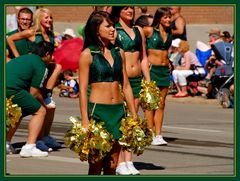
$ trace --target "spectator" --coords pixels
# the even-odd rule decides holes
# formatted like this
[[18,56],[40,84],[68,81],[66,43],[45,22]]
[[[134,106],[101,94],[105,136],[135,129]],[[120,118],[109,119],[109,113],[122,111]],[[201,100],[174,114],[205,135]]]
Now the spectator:
[[111,14],[112,10],[112,6],[94,6],[93,9],[94,7],[94,11],[103,11],[107,12]]
[[[214,75],[216,68],[217,67],[221,65],[221,62],[218,60],[217,59],[213,51],[210,57],[206,60],[205,69],[207,70],[207,74],[204,80],[205,85],[206,85],[207,87],[210,82],[211,77]],[[223,41],[221,37],[222,36],[221,31],[220,29],[216,28],[212,28],[208,33],[209,39],[208,44],[211,49],[211,45],[218,42]]]
[[185,19],[184,18],[181,14],[181,7],[179,6],[172,6],[168,9],[170,9],[172,15],[172,19],[171,23],[172,33],[173,39],[180,38],[182,40],[187,40],[186,23]]
[[64,32],[63,33],[63,38],[61,39],[66,40],[71,39],[76,37],[76,36],[73,29],[69,28],[66,28]]
[[179,46],[181,41],[178,37],[177,39],[173,40],[171,46],[169,50],[169,60],[170,60],[173,67],[171,68],[175,69],[173,68],[180,65],[180,61],[182,56],[179,52]]
[[69,69],[68,69],[63,72],[64,78],[65,79],[62,84],[59,85],[60,89],[60,93],[59,95],[60,97],[64,97],[77,98],[79,93],[79,89],[78,85],[79,86],[77,81],[73,76],[73,72]]
[[230,44],[233,40],[233,39],[229,32],[227,31],[223,31],[222,34],[222,38],[224,42],[229,42]]
[[201,65],[196,56],[193,52],[190,51],[188,42],[183,40],[182,40],[179,45],[179,51],[182,55],[180,66],[175,67],[175,68],[172,73],[174,82],[176,85],[178,92],[173,97],[177,98],[186,97],[188,96],[187,90],[186,85],[187,87],[187,82],[186,78],[189,76],[194,74],[194,71],[199,71],[200,74],[204,74],[205,72],[203,67],[198,69],[192,68],[190,67],[201,67]]
[[139,6],[138,9],[139,7],[139,12],[140,16],[144,15],[148,15],[146,16],[150,15],[148,14],[148,10],[147,6]]

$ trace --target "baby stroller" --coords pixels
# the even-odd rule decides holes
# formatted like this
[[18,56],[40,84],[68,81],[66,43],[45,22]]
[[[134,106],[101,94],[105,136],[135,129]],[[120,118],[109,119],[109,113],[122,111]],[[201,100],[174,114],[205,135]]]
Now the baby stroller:
[[230,85],[233,83],[234,78],[233,63],[234,60],[232,52],[233,45],[229,43],[223,42],[218,42],[212,45],[212,49],[214,52],[217,59],[221,61],[223,65],[217,68],[216,67],[215,75],[211,78],[212,90],[212,91],[208,93],[208,94],[214,98],[218,98],[221,103],[223,101],[221,101],[223,93],[229,92],[229,90],[228,91],[225,89],[229,89]]
[[232,74],[222,85],[219,89],[217,93],[217,99],[220,105],[224,108],[233,108],[234,102],[234,98],[232,94],[230,92],[229,88],[234,82],[234,74]]

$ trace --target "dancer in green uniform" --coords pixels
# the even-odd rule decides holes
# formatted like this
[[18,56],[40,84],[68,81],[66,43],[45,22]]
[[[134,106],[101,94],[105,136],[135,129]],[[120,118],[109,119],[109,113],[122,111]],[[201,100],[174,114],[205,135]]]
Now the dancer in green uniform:
[[168,92],[168,88],[170,84],[170,74],[168,54],[168,50],[171,46],[172,38],[170,26],[171,20],[171,14],[168,8],[163,7],[157,9],[155,13],[154,18],[152,25],[151,33],[147,37],[147,49],[148,59],[151,65],[150,70],[151,80],[156,81],[157,85],[161,91],[161,98],[160,105],[158,109],[153,111],[146,110],[145,115],[148,121],[149,128],[154,128],[155,135],[152,142],[152,145],[166,145],[167,143],[163,138],[161,132],[163,122],[165,103],[166,97]]
[[[82,118],[82,123],[84,128],[88,129],[88,124],[90,117],[91,117],[98,122],[104,122],[105,128],[113,135],[115,142],[111,151],[101,160],[95,163],[89,162],[89,170],[88,174],[93,175],[100,175],[103,168],[103,174],[111,175],[115,175],[118,158],[121,148],[117,140],[121,137],[121,132],[119,131],[121,119],[125,116],[124,103],[119,86],[121,82],[127,103],[132,116],[136,116],[136,112],[134,106],[134,101],[132,91],[127,77],[125,57],[123,50],[115,46],[110,42],[115,40],[115,30],[109,14],[103,11],[96,11],[91,14],[86,24],[84,32],[85,38],[83,51],[80,56],[79,65],[80,94],[79,98],[80,104],[80,110]],[[88,103],[87,94],[88,84],[91,84],[91,92]]]
[[[20,152],[20,157],[42,156],[46,156],[49,154],[47,152],[43,152],[36,148],[36,141],[44,123],[44,119],[48,119],[49,114],[46,111],[46,106],[44,103],[40,90],[47,75],[46,63],[49,63],[54,49],[54,45],[48,42],[41,42],[32,47],[32,54],[27,54],[13,59],[6,64],[6,94],[7,98],[13,96],[13,103],[21,107],[22,113],[22,117],[32,115],[28,128],[29,133],[28,134],[27,142],[22,148]],[[15,128],[10,128],[7,133],[7,141],[10,141],[15,131]]]
[[[124,51],[126,59],[126,68],[128,77],[133,91],[134,97],[134,104],[137,112],[139,108],[139,95],[141,88],[141,82],[144,77],[146,81],[150,81],[149,66],[146,53],[144,32],[143,34],[142,28],[133,25],[134,17],[134,7],[130,6],[112,6],[112,15],[115,20],[115,24],[117,32],[117,38],[115,43],[121,47]],[[135,175],[140,173],[134,166],[132,160],[132,153],[124,150],[123,155],[124,158],[122,160],[122,154],[120,154],[119,159],[119,163],[117,169],[117,173],[123,175],[128,175],[132,174]]]

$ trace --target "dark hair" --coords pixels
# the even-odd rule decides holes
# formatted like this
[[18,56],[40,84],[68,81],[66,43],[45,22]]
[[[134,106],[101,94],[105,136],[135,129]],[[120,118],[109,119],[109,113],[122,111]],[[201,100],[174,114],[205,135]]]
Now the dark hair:
[[149,23],[148,18],[153,18],[153,16],[151,15],[142,15],[138,17],[135,22],[135,25],[137,25],[143,28],[145,26],[150,26]]
[[169,8],[165,7],[160,7],[162,8],[158,8],[155,13],[152,25],[152,27],[157,28],[158,28],[160,23],[160,19],[164,16],[167,15],[171,16],[171,12],[170,12]]
[[223,31],[222,33],[224,38],[231,38],[231,36],[229,32],[227,31]]
[[[111,14],[113,21],[114,19],[114,23],[115,23],[119,22],[120,14],[121,10],[127,7],[133,7],[134,10],[134,7],[132,6],[113,6],[112,9],[112,13]],[[134,21],[134,17],[133,19],[131,22],[132,25]],[[134,16],[135,16],[135,10],[134,12]]]
[[31,14],[31,17],[33,17],[33,13],[32,10],[26,7],[22,8],[18,11],[17,17],[19,18],[20,14],[22,13]]
[[90,45],[94,45],[101,49],[103,48],[103,45],[99,38],[98,34],[101,23],[105,20],[109,23],[113,25],[113,21],[111,19],[110,14],[104,11],[94,11],[89,17],[87,21],[86,25],[84,29],[84,45],[83,49],[84,49],[90,46]]
[[73,73],[71,69],[66,69],[63,73],[70,76],[73,76]]
[[38,55],[41,57],[43,57],[47,55],[48,53],[48,55],[52,55],[54,51],[54,44],[53,44],[50,42],[44,41],[42,41],[38,43],[34,43],[30,51],[31,51],[31,53]]
[[141,11],[141,13],[142,13],[146,14],[148,10],[147,6],[141,6],[139,7]]

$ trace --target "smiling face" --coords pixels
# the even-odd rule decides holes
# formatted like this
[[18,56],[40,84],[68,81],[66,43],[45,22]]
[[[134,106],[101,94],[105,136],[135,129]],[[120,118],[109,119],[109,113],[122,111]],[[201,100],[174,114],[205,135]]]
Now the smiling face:
[[130,6],[127,6],[123,8],[120,12],[120,18],[124,21],[129,21],[133,20],[134,16],[134,7]]
[[51,14],[46,12],[43,12],[42,14],[40,24],[41,22],[41,26],[47,29],[51,29],[51,28],[53,25],[53,19]]
[[99,26],[99,37],[103,42],[106,41],[113,41],[115,38],[114,34],[115,30],[114,26],[113,28],[113,23],[111,22],[106,21],[106,19],[104,19],[102,23]]
[[30,28],[32,21],[32,15],[28,13],[20,13],[18,19],[18,24],[21,31],[25,30]]
[[170,27],[171,21],[171,15],[166,15],[168,14],[164,15],[164,16],[160,18],[160,25],[164,27]]

